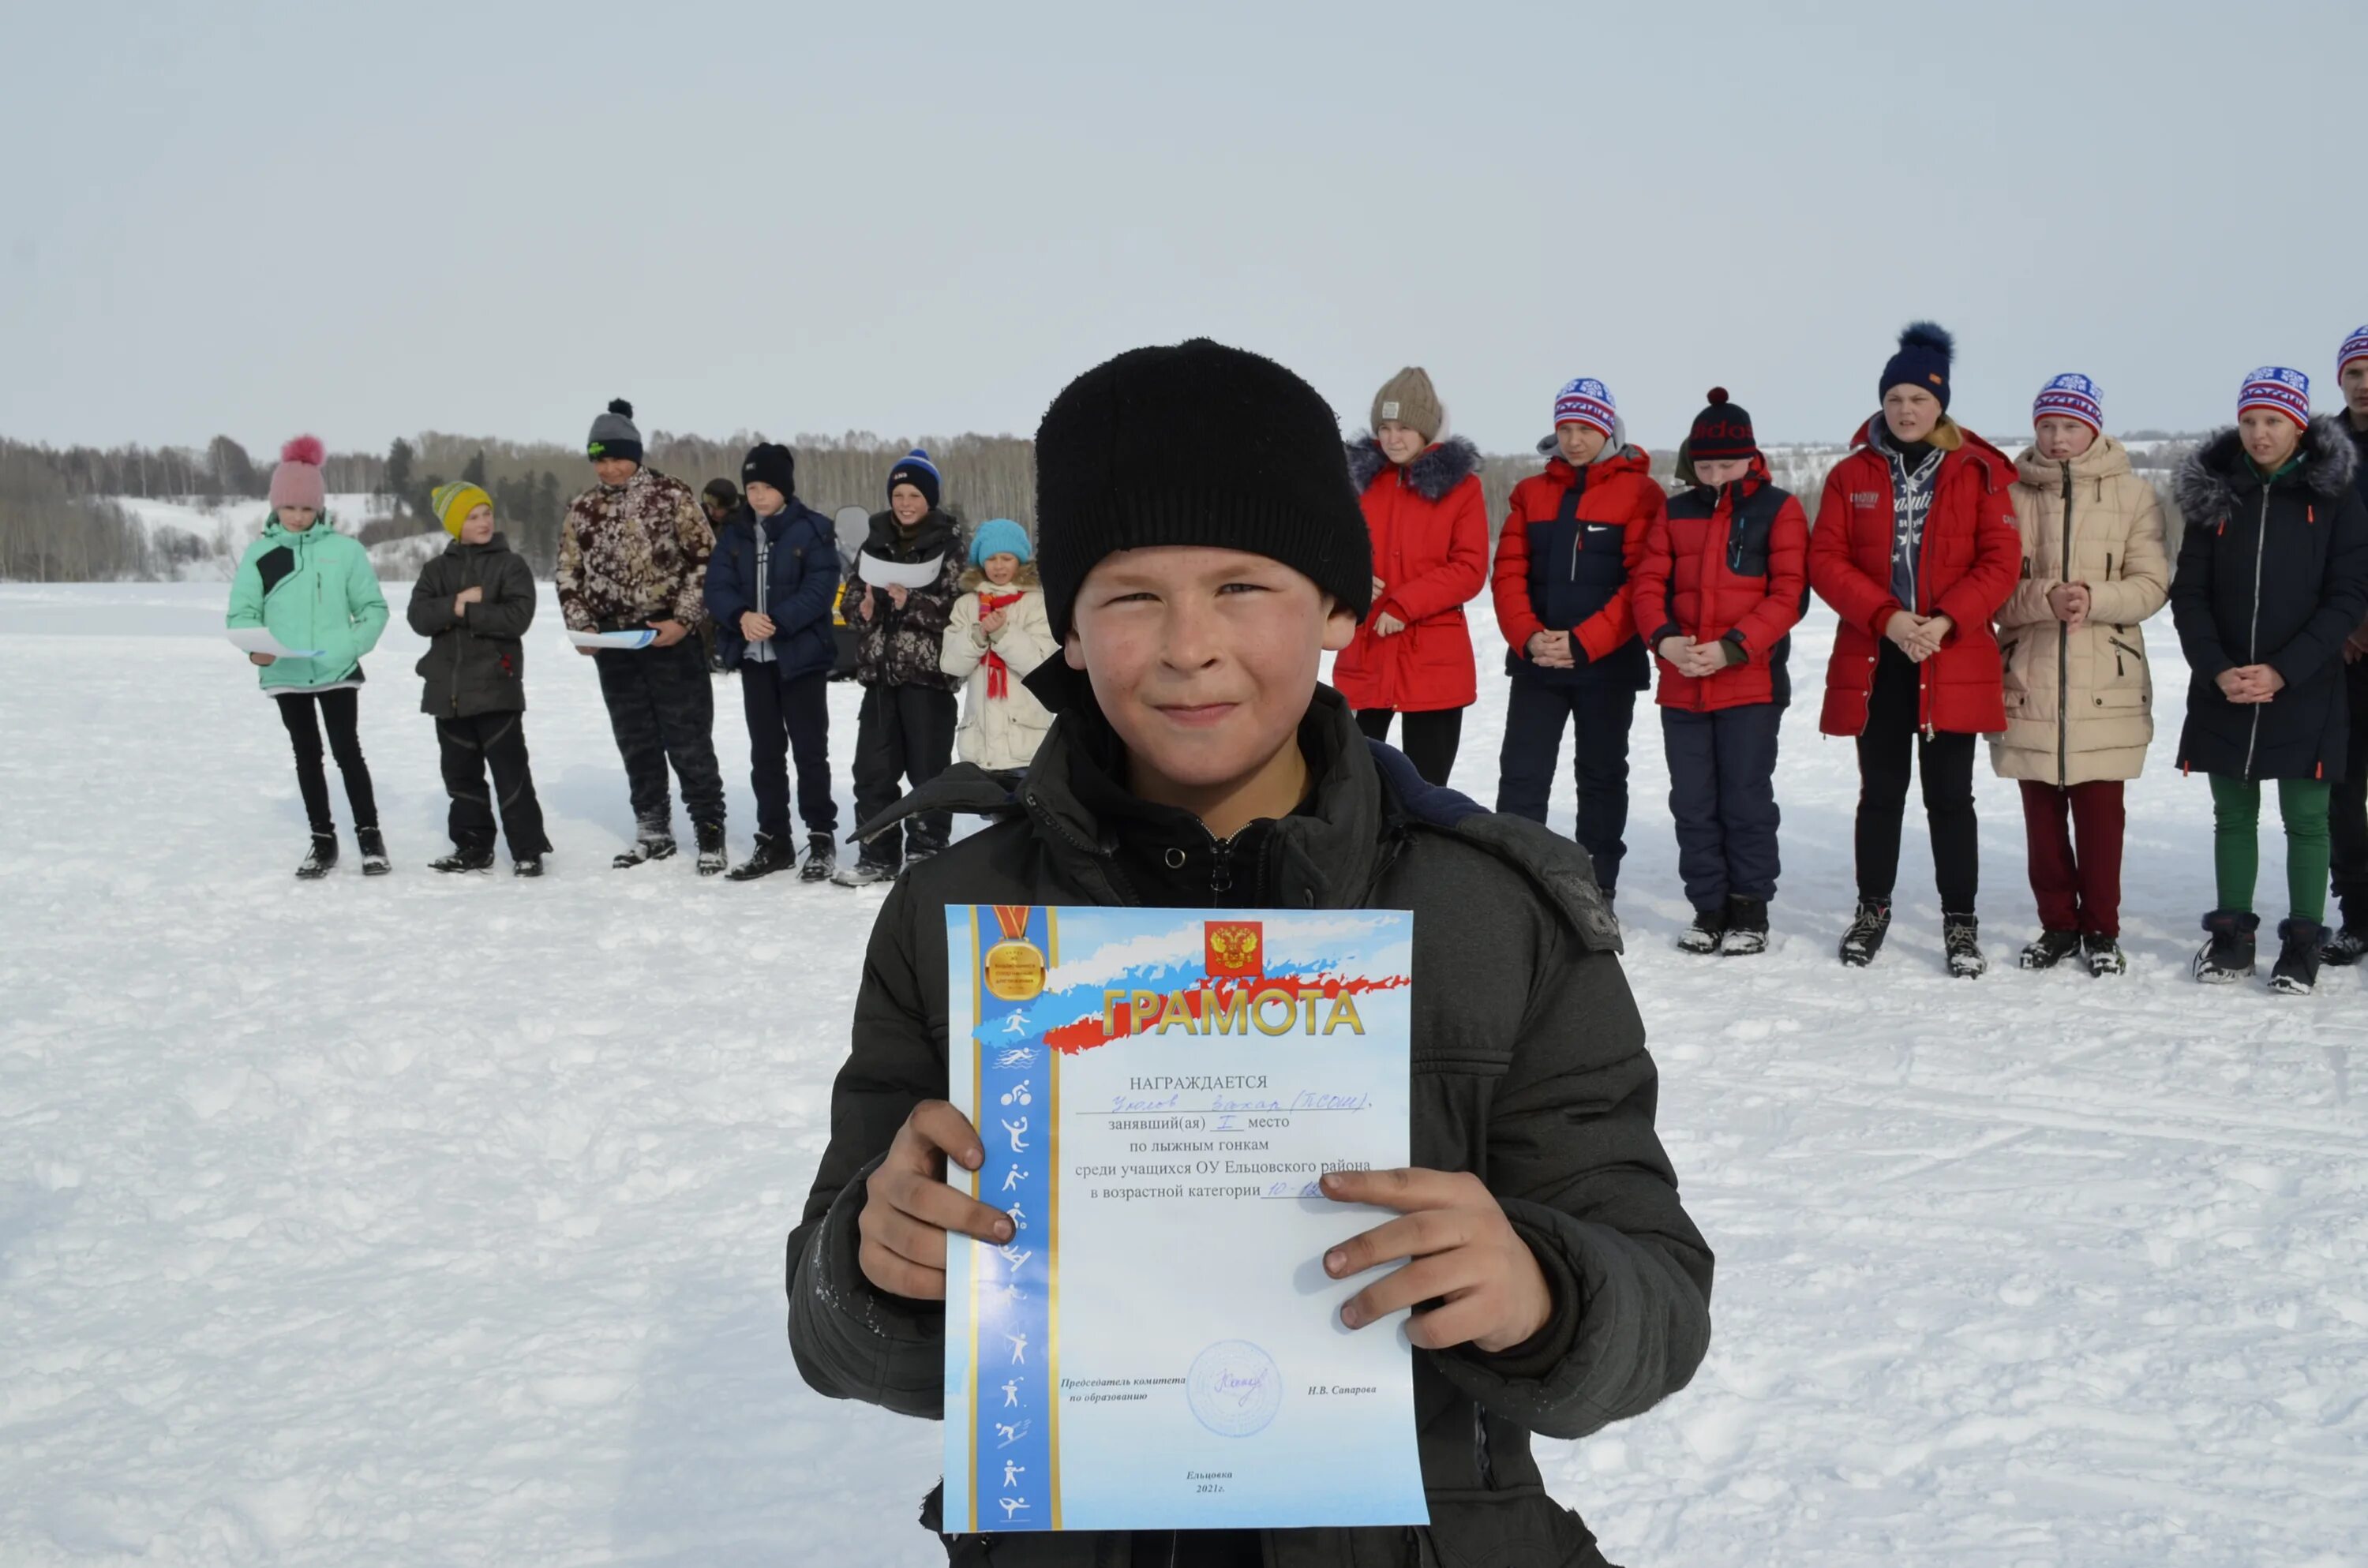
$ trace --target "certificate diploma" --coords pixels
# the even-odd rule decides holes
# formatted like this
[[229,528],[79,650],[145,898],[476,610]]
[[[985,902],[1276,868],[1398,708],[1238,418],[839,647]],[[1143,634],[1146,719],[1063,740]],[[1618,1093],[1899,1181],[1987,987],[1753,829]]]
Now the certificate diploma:
[[1017,1233],[1004,1246],[949,1238],[944,1408],[945,1528],[952,1532],[1338,1527],[1428,1523],[1416,1443],[1411,1355],[1402,1312],[1352,1333],[1338,1311],[1375,1276],[1334,1282],[1320,1266],[1325,1251],[1391,1216],[1319,1196],[1323,1171],[1407,1165],[1412,914],[1384,910],[1281,912],[949,905],[950,1097],[979,1131],[985,1157],[978,1173],[949,1172],[958,1187],[1010,1215]]

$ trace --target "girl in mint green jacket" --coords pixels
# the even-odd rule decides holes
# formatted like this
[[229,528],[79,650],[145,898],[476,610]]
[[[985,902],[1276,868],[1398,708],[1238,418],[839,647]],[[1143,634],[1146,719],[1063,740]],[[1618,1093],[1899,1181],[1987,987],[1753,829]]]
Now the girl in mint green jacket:
[[392,869],[380,832],[373,789],[358,737],[359,692],[364,677],[359,660],[375,646],[390,614],[363,545],[325,524],[322,442],[307,435],[287,443],[268,492],[273,509],[261,538],[246,550],[233,581],[225,624],[231,627],[263,627],[284,647],[316,651],[306,658],[252,653],[265,694],[275,698],[293,748],[300,789],[312,833],[312,847],[296,874],[306,881],[324,876],[336,863],[338,848],[324,766],[322,727],[344,780],[366,876]]

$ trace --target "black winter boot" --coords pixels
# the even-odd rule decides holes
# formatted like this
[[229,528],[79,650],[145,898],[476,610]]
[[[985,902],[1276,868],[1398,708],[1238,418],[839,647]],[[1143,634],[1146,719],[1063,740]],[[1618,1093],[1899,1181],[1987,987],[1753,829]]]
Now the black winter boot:
[[1856,915],[1841,939],[1839,953],[1841,962],[1848,967],[1865,967],[1870,965],[1883,946],[1891,918],[1889,902],[1862,900],[1858,903]]
[[334,832],[313,834],[309,852],[294,873],[299,880],[318,880],[326,876],[336,865],[339,854],[337,841]]
[[489,871],[495,858],[492,848],[488,846],[459,846],[451,853],[430,862],[430,869],[441,873],[462,873]]
[[614,858],[611,865],[616,869],[628,869],[647,862],[670,858],[677,853],[669,821],[653,820],[638,824],[636,840],[632,846]]
[[2049,970],[2082,951],[2082,937],[2078,932],[2044,929],[2039,936],[2023,949],[2020,956],[2020,968],[2028,971]]
[[2330,931],[2321,948],[2321,960],[2323,964],[2339,967],[2349,967],[2358,963],[2364,955],[2368,955],[2368,927],[2355,926],[2348,923],[2340,927]]
[[365,876],[383,876],[391,873],[392,868],[380,828],[373,826],[357,829],[357,838],[361,858],[361,870]]
[[1733,894],[1726,902],[1725,915],[1726,929],[1719,950],[1722,956],[1747,956],[1765,952],[1769,940],[1768,901]]
[[800,882],[818,883],[830,879],[836,868],[836,853],[835,835],[827,832],[814,832],[809,834],[809,846],[807,855],[799,875]]
[[1723,906],[1698,910],[1691,926],[1679,935],[1676,944],[1680,951],[1707,955],[1718,952],[1728,927],[1727,909]]
[[1971,914],[1951,914],[1944,911],[1944,951],[1950,973],[1956,978],[1978,978],[1987,971],[1987,959],[1978,943],[1978,918]]
[[838,867],[829,878],[835,885],[850,888],[894,881],[898,872],[897,866],[871,858],[860,852],[853,865]]
[[544,873],[541,856],[528,856],[514,861],[513,871],[514,877],[528,879],[541,878]]
[[703,877],[712,877],[724,872],[729,865],[723,824],[719,823],[695,824],[696,840],[698,846],[697,872]]
[[2087,967],[2092,977],[2124,974],[2126,971],[2126,960],[2114,937],[2092,933],[2083,937],[2082,943]]
[[2322,946],[2328,937],[2325,927],[2316,921],[2293,916],[2281,922],[2277,929],[2282,947],[2269,983],[2271,990],[2286,994],[2306,995],[2313,994],[2320,964]]
[[749,858],[727,873],[726,880],[735,881],[753,881],[789,868],[795,863],[795,848],[786,835],[768,835],[760,833],[757,836],[755,850]]
[[2209,984],[2228,984],[2251,975],[2256,969],[2256,938],[2260,916],[2248,911],[2215,910],[2204,917],[2203,925],[2211,938],[2192,960],[2191,971],[2197,982]]

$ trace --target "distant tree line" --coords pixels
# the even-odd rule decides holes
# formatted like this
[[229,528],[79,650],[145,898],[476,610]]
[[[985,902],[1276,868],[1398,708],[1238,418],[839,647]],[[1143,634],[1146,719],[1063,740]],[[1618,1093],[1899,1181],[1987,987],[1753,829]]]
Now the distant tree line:
[[[156,498],[199,505],[266,496],[277,450],[260,461],[231,436],[218,436],[203,448],[52,448],[0,440],[0,578],[165,577],[224,545],[178,529],[145,530],[111,498]],[[436,529],[431,494],[450,479],[466,479],[488,490],[509,540],[541,576],[552,573],[567,503],[593,480],[580,448],[428,432],[393,441],[384,453],[331,452],[324,460],[324,485],[333,495],[371,495],[377,504],[362,521],[361,538],[372,544]],[[918,440],[851,431],[839,437],[793,437],[799,497],[826,514],[847,506],[884,508],[886,473],[914,445],[926,446],[944,477],[946,507],[968,522],[1006,516],[1035,531],[1033,441],[1017,437],[968,435]],[[714,477],[738,481],[740,459],[762,434],[741,431],[723,440],[658,431],[646,443],[646,464],[700,489]],[[1507,510],[1512,487],[1542,467],[1545,458],[1533,452],[1485,456],[1480,472],[1492,530]],[[1776,478],[1814,507],[1816,487],[1842,448],[1789,449],[1776,457]],[[2168,497],[2171,470],[2192,440],[2149,431],[2130,437],[2164,443],[2132,459]],[[1674,472],[1675,452],[1654,451],[1653,472],[1667,483]]]

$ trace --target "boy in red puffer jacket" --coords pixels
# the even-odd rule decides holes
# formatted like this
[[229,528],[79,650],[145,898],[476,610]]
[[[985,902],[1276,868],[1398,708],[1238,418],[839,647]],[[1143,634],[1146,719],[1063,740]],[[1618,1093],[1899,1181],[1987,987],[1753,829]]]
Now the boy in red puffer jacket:
[[1678,477],[1686,485],[1652,526],[1634,581],[1634,620],[1661,663],[1658,692],[1683,881],[1696,917],[1678,945],[1691,953],[1751,954],[1764,951],[1780,865],[1773,778],[1782,711],[1789,701],[1788,634],[1806,608],[1808,523],[1797,498],[1772,483],[1748,413],[1713,388],[1680,454]]
[[1590,857],[1600,889],[1612,895],[1625,846],[1629,736],[1636,694],[1648,685],[1648,661],[1632,614],[1630,574],[1643,553],[1647,528],[1662,514],[1666,499],[1643,450],[1627,444],[1611,392],[1600,381],[1584,377],[1567,383],[1556,398],[1554,456],[1543,472],[1516,486],[1497,544],[1492,594],[1506,641],[1510,685],[1496,810],[1543,823],[1564,731],[1576,723],[1574,756],[1578,798],[1575,837]]

